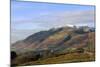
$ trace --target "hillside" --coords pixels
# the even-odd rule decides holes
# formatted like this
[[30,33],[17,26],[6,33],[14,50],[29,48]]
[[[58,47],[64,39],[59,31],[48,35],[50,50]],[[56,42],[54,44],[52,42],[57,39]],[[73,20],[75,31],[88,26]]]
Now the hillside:
[[[15,59],[12,59],[12,64],[19,65],[26,64],[24,65],[30,64],[28,65],[33,64],[38,64],[38,63],[42,64],[46,64],[51,63],[51,62],[45,63],[47,60],[51,61],[51,59],[53,64],[54,63],[58,63],[59,63],[59,60],[61,60],[60,63],[66,62],[74,62],[73,60],[77,61],[75,62],[82,61],[80,60],[85,61],[93,61],[95,57],[94,58],[95,50],[95,29],[90,27],[85,26],[81,27],[70,27],[66,26],[66,27],[57,28],[53,28],[47,31],[41,31],[36,33],[29,36],[25,39],[20,41],[18,41],[15,43],[11,45],[11,50],[15,52],[16,52],[17,56]],[[82,57],[78,60],[75,59],[77,59],[75,55]],[[69,55],[72,56],[68,61],[68,59]],[[63,56],[67,57],[64,59],[62,59]],[[55,58],[57,58],[57,61],[55,61],[54,59]],[[88,60],[82,60],[82,59],[84,58]],[[89,60],[89,58],[92,58],[92,60]],[[56,62],[53,62],[53,61],[54,60],[54,61]],[[16,61],[21,61],[19,62]],[[24,59],[26,60],[23,60]]]

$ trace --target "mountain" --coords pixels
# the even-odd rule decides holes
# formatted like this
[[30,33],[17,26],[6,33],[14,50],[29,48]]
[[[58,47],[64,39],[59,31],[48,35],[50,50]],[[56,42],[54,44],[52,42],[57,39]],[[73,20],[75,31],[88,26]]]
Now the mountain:
[[[23,65],[32,64],[46,64],[47,62],[47,60],[49,60],[48,63],[56,63],[52,61],[54,60],[58,62],[62,62],[61,63],[64,61],[67,62],[71,62],[76,61],[74,62],[83,61],[91,61],[95,60],[95,55],[94,57],[95,51],[95,28],[90,27],[86,26],[76,27],[77,26],[70,27],[72,26],[65,26],[67,27],[53,28],[47,31],[41,31],[36,33],[29,36],[23,40],[18,41],[11,45],[11,56],[13,59],[11,61],[13,66],[14,65],[20,65],[25,64]],[[79,55],[79,59],[75,59],[78,58],[77,55],[78,57]],[[58,58],[57,60],[54,58]],[[70,57],[70,59],[67,58]],[[62,57],[65,56],[64,58]],[[63,61],[58,61],[61,60]]]
[[88,39],[90,35],[90,37],[94,36],[93,37],[92,39],[94,39],[95,32],[94,34],[94,28],[86,27],[88,26],[83,26],[78,28],[76,27],[71,27],[67,26],[65,27],[57,28],[53,28],[47,31],[41,31],[36,33],[29,36],[25,39],[20,41],[18,41],[15,43],[11,45],[11,49],[19,52],[24,52],[30,50],[38,50],[51,49],[58,50],[62,48],[62,49],[72,47],[83,47],[87,46],[87,44],[89,40]]

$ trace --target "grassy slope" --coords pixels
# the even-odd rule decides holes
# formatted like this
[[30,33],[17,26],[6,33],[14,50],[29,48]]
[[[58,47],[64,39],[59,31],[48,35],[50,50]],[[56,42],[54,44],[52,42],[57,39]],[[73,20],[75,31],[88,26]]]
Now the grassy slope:
[[52,64],[65,63],[79,62],[92,61],[96,60],[95,59],[95,55],[94,54],[84,53],[78,54],[80,53],[70,53],[72,54],[68,54],[57,56],[58,57],[53,57],[46,59],[42,60],[44,59],[40,60],[42,59],[35,61],[33,61],[26,63],[20,65],[34,65],[47,64]]

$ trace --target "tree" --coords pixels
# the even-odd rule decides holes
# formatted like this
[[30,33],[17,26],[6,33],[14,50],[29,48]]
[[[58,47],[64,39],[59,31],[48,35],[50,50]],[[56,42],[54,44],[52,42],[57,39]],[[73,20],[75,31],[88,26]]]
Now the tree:
[[15,59],[17,56],[16,52],[15,51],[11,51],[11,59]]

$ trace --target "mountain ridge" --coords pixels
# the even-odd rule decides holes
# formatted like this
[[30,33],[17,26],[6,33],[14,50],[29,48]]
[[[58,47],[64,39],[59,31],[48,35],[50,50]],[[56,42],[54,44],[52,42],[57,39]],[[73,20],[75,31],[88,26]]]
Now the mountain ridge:
[[[21,51],[24,52],[22,51],[32,50],[47,49],[52,49],[56,47],[57,49],[61,47],[65,47],[66,44],[68,48],[69,46],[73,45],[78,44],[80,44],[79,40],[83,41],[84,42],[88,42],[83,40],[87,39],[89,33],[90,33],[94,32],[94,28],[91,28],[87,26],[83,26],[78,28],[75,26],[72,27],[66,26],[67,27],[53,28],[47,31],[41,31],[36,33],[29,36],[25,39],[20,41],[18,41],[10,46],[12,47],[10,48],[14,48],[15,52],[16,50]],[[80,39],[77,40],[78,37]],[[95,33],[91,34],[94,35],[94,34]],[[76,35],[76,38],[75,37]],[[76,43],[75,41],[76,40]]]

